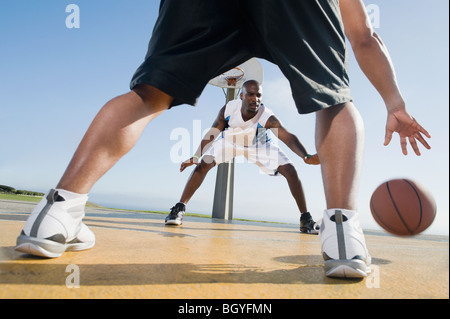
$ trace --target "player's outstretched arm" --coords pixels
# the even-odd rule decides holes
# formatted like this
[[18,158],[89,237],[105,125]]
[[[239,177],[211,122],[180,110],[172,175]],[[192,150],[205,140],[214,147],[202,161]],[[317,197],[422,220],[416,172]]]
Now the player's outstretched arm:
[[200,145],[197,150],[193,156],[182,163],[180,167],[180,172],[182,172],[188,167],[194,165],[198,165],[201,157],[210,147],[212,143],[217,137],[225,128],[225,117],[224,119],[225,105],[219,112],[217,117],[211,127],[205,135],[202,140]]
[[384,145],[388,145],[394,132],[399,133],[401,146],[403,154],[407,155],[407,140],[410,143],[415,153],[420,156],[417,140],[429,150],[430,147],[423,137],[431,138],[430,134],[421,126],[417,122],[407,111],[405,102],[402,96],[398,85],[394,67],[387,48],[378,34],[374,31],[362,0],[340,0],[340,6],[345,33],[350,42],[356,58],[361,69],[369,80],[379,93],[384,100],[388,114],[386,128],[386,132]]
[[308,153],[306,149],[297,136],[289,132],[273,114],[267,121],[265,129],[271,129],[274,134],[295,153],[304,160],[305,164],[316,165],[320,164],[319,158],[317,154],[311,155]]

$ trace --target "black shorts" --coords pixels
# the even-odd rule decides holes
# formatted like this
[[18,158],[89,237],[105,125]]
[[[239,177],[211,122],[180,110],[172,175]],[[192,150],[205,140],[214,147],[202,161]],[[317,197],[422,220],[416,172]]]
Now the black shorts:
[[145,60],[136,72],[130,85],[131,89],[140,84],[152,85],[174,98],[172,105],[187,104],[194,105],[210,79],[227,71],[253,57],[262,58],[277,64],[290,83],[294,99],[299,112],[303,114],[317,111],[326,107],[351,101],[347,68],[347,60],[345,38],[341,21],[338,0],[161,0],[160,13],[154,28]]

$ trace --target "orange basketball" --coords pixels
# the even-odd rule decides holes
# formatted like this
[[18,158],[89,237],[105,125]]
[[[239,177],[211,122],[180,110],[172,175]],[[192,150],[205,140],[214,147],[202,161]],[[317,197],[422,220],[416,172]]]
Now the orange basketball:
[[393,234],[401,236],[411,236],[419,234],[428,228],[432,223],[436,214],[436,203],[430,192],[423,186],[411,180],[405,179],[393,179],[381,184],[374,192],[370,201],[370,207],[373,217],[380,226],[387,231]]

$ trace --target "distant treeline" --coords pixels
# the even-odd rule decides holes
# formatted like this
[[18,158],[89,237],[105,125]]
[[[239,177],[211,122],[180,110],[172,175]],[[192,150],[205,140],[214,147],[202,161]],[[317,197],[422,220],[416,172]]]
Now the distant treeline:
[[4,185],[0,185],[0,193],[15,194],[19,195],[38,196],[44,196],[45,194],[43,193],[30,191],[24,190],[16,190],[15,188],[8,186]]

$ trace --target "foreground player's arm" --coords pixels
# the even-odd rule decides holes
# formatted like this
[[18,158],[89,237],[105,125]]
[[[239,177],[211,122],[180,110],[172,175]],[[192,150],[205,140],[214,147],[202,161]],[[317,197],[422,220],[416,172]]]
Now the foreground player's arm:
[[388,145],[392,138],[393,132],[398,132],[400,136],[400,140],[403,153],[407,156],[407,143],[406,139],[408,139],[415,153],[420,156],[420,153],[416,139],[428,149],[431,149],[422,134],[429,138],[432,136],[421,126],[417,122],[408,112],[403,98],[399,89],[395,72],[390,56],[386,47],[379,36],[372,28],[369,18],[362,0],[340,0],[340,6],[342,18],[346,35],[350,42],[356,58],[361,69],[369,80],[379,93],[384,100],[388,114],[386,129],[385,141],[384,145]]
[[316,165],[321,164],[317,154],[313,155],[308,154],[307,150],[304,146],[300,141],[297,136],[289,132],[273,114],[267,121],[265,128],[267,129],[271,129],[274,134],[295,153],[304,160],[305,163],[312,165]]
[[180,172],[184,171],[184,169],[194,164],[198,164],[201,157],[210,147],[212,143],[217,137],[225,128],[226,123],[224,118],[225,106],[219,111],[219,113],[217,117],[209,130],[205,135],[202,140],[200,145],[195,153],[191,158],[187,160],[182,163],[180,168]]

